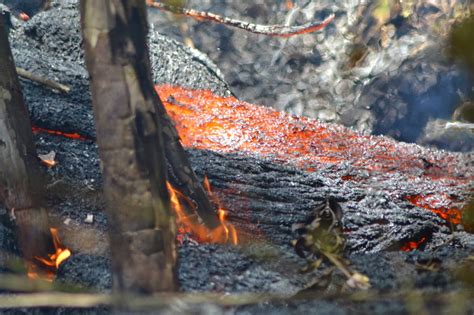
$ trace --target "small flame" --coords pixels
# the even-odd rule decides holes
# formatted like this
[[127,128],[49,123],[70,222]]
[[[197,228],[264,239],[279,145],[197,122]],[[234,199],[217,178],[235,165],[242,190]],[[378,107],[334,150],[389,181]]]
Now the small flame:
[[193,202],[189,200],[186,196],[174,188],[171,184],[167,182],[167,187],[170,194],[170,198],[172,205],[177,217],[177,222],[180,226],[179,231],[181,233],[189,233],[194,235],[200,242],[217,243],[231,243],[234,245],[238,244],[238,238],[236,228],[231,224],[226,222],[226,216],[227,212],[219,205],[219,201],[212,194],[208,180],[205,177],[204,186],[212,200],[218,205],[218,209],[217,213],[222,226],[220,226],[211,231],[202,224],[198,223],[198,217],[194,214],[187,214],[184,202],[191,208],[195,207]]
[[[30,279],[39,279],[41,273],[41,277],[50,282],[54,279],[55,271],[60,267],[61,263],[68,259],[71,255],[71,251],[68,249],[63,247],[59,239],[58,232],[56,228],[50,228],[51,233],[55,250],[54,254],[48,254],[47,258],[35,256],[35,260],[41,264],[39,264],[30,262],[28,265],[28,269],[27,274]],[[43,275],[38,269],[41,267],[46,267],[45,270],[46,274]]]

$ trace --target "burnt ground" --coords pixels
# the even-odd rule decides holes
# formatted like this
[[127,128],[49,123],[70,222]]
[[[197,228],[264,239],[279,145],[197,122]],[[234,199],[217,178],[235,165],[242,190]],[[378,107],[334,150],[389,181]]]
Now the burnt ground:
[[[369,276],[373,288],[385,294],[362,302],[341,298],[322,298],[317,296],[338,292],[344,284],[344,278],[337,271],[330,279],[327,287],[313,293],[310,299],[260,303],[237,307],[222,307],[218,305],[175,305],[166,311],[170,313],[198,313],[277,314],[318,312],[323,314],[370,313],[407,314],[420,305],[407,295],[397,296],[401,289],[414,288],[426,293],[448,293],[471,288],[456,271],[474,252],[474,235],[460,230],[452,232],[450,225],[433,213],[404,201],[400,196],[408,192],[431,191],[433,186],[406,182],[404,177],[395,175],[391,181],[373,181],[373,187],[362,186],[357,183],[338,180],[336,174],[344,168],[329,168],[308,172],[290,164],[275,163],[271,158],[241,153],[222,153],[206,150],[189,149],[188,153],[199,177],[207,175],[216,193],[229,211],[229,219],[248,241],[238,246],[199,244],[185,237],[179,248],[179,279],[184,292],[263,292],[293,295],[315,281],[327,268],[308,274],[299,273],[306,262],[296,255],[289,242],[296,237],[290,229],[294,223],[305,222],[315,207],[331,195],[341,202],[344,213],[343,223],[347,240],[346,254],[355,269]],[[39,154],[55,151],[58,165],[46,170],[48,177],[48,203],[52,224],[59,227],[62,242],[73,251],[73,256],[61,265],[56,281],[70,283],[105,292],[111,289],[111,277],[108,266],[107,221],[104,210],[99,163],[95,141],[87,74],[84,67],[75,1],[57,0],[50,10],[38,14],[11,33],[12,47],[17,65],[72,86],[70,95],[62,95],[28,81],[21,81],[34,126],[70,133],[79,132],[85,139],[77,140],[40,132],[35,135]],[[220,95],[230,95],[230,90],[216,66],[204,56],[185,48],[179,43],[154,33],[150,38],[155,80],[159,83],[169,83],[197,89],[209,89]],[[448,313],[456,306],[464,313],[473,313],[474,305],[468,298],[460,301],[443,300],[438,297],[421,301],[423,308],[432,313]],[[472,156],[459,154],[456,159],[458,172],[469,175],[472,170]],[[428,239],[419,250],[404,252],[399,248],[408,241],[416,241],[425,235]],[[11,229],[1,226],[4,231],[0,240],[6,250],[14,247],[8,240]],[[460,198],[466,198],[466,186],[453,186],[451,193]],[[438,267],[430,271],[422,270],[419,265],[435,261]],[[419,147],[420,155],[446,155],[440,151],[425,151]],[[34,312],[68,313],[72,310],[57,309]],[[75,311],[92,313],[109,311],[101,308]],[[95,216],[92,224],[84,222],[88,214]],[[391,192],[399,190],[399,196]],[[33,310],[17,310],[26,313]]]

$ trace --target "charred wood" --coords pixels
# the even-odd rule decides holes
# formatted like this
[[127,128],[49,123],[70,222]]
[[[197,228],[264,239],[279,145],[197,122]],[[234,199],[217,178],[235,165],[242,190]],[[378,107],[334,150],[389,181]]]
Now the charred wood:
[[48,253],[52,252],[53,246],[50,234],[47,213],[42,203],[44,195],[44,184],[37,157],[27,109],[24,103],[11,52],[2,16],[0,16],[0,199],[7,209],[13,209],[17,220],[18,236],[21,250],[25,259],[32,261],[36,256],[46,257]]
[[166,162],[163,149],[162,129],[155,107],[160,101],[153,89],[146,40],[147,29],[145,5],[144,1],[81,1],[82,28],[85,41],[86,62],[91,78],[91,86],[100,155],[103,163],[104,188],[108,206],[112,257],[112,267],[115,277],[114,287],[119,291],[141,293],[149,293],[177,288],[176,274],[175,225],[169,202],[169,197],[166,185]]

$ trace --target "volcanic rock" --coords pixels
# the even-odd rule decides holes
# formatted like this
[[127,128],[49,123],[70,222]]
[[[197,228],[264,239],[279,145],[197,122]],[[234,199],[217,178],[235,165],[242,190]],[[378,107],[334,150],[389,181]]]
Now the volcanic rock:
[[[155,82],[162,84],[157,90],[181,131],[190,126],[204,127],[207,123],[215,128],[181,135],[199,179],[207,176],[213,187],[213,191],[228,212],[228,219],[237,229],[242,242],[237,246],[196,243],[190,235],[183,236],[179,249],[179,281],[184,292],[264,292],[288,298],[312,286],[330,265],[325,263],[320,270],[305,274],[299,272],[307,263],[296,255],[290,241],[296,237],[291,230],[292,224],[306,222],[313,210],[331,196],[341,204],[343,211],[343,228],[347,243],[345,253],[353,268],[369,276],[373,288],[387,294],[361,303],[339,298],[337,294],[345,284],[345,277],[338,270],[332,274],[327,288],[299,300],[276,301],[229,308],[239,314],[270,314],[307,313],[316,310],[329,314],[353,312],[364,313],[407,313],[411,307],[400,290],[416,287],[423,293],[460,290],[469,288],[452,274],[457,265],[474,253],[474,236],[457,228],[461,205],[466,201],[472,180],[472,155],[448,153],[395,142],[384,137],[365,136],[345,128],[272,111],[233,98],[217,67],[204,56],[151,30],[150,44]],[[99,161],[96,145],[87,73],[83,63],[76,0],[52,1],[51,9],[41,12],[12,32],[11,38],[15,60],[19,66],[71,86],[71,94],[61,94],[22,79],[23,89],[36,130],[35,135],[39,154],[55,151],[57,165],[49,169],[48,205],[52,222],[58,226],[64,243],[74,255],[61,265],[57,280],[101,291],[110,291],[109,255]],[[451,307],[450,301],[440,302],[436,297],[426,300],[427,312]],[[217,304],[195,308],[196,312],[226,313],[230,310]],[[420,272],[420,265],[425,265],[431,259],[439,261],[438,269]],[[443,207],[429,210],[431,197],[441,201]],[[259,121],[269,117],[269,127],[274,126],[276,137]],[[94,222],[88,225],[83,222],[88,214],[94,214]],[[168,310],[175,313],[190,311],[189,306]],[[272,89],[272,98],[282,94],[279,89]],[[466,301],[467,312],[474,310],[472,302]],[[231,130],[239,130],[228,138],[222,137]],[[232,111],[238,111],[238,119],[230,119]],[[179,113],[179,108],[187,109],[188,116]],[[303,140],[297,136],[305,133],[310,136]],[[69,133],[78,133],[80,137],[69,137]],[[61,225],[69,217],[69,226]],[[88,311],[107,311],[102,308]],[[296,62],[292,67],[303,67]],[[321,61],[311,59],[315,65]]]

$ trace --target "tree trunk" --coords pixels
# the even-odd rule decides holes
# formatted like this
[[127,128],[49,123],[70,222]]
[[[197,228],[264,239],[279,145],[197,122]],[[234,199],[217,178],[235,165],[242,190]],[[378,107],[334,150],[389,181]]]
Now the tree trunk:
[[146,44],[147,25],[145,0],[82,0],[81,5],[82,26],[85,45],[86,62],[91,78],[91,86],[99,152],[101,159],[108,213],[115,290],[132,293],[150,293],[160,291],[177,289],[175,235],[175,220],[170,205],[169,196],[166,185],[167,173],[166,160],[163,148],[162,128],[156,107],[160,102],[152,83],[148,52]]
[[[222,225],[216,214],[207,194],[199,182],[195,173],[191,166],[188,158],[179,140],[179,136],[170,117],[168,115],[164,106],[161,101],[157,104],[158,111],[163,128],[163,135],[165,148],[166,160],[170,163],[173,174],[181,185],[179,187],[181,191],[195,202],[196,206],[197,221],[212,230]],[[188,213],[189,218],[193,221],[193,213]]]
[[0,14],[0,202],[4,203],[7,209],[11,209],[16,217],[20,246],[24,258],[32,262],[35,256],[46,257],[48,253],[53,253],[54,249],[49,228],[47,213],[45,209],[41,207],[44,190],[44,185],[34,144],[28,112],[24,103],[9,44],[3,17]]

